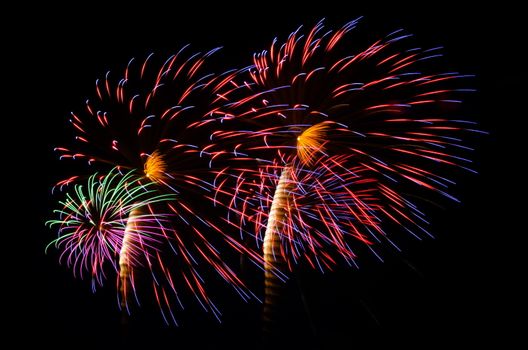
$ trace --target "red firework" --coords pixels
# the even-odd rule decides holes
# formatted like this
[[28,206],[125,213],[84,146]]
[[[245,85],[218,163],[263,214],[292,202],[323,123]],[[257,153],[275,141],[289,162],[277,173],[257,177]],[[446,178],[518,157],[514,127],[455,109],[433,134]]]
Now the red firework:
[[[145,252],[146,259],[140,263],[150,271],[152,289],[166,322],[176,322],[172,311],[175,304],[184,307],[181,298],[183,289],[190,292],[204,309],[211,312],[218,318],[220,313],[209,296],[203,276],[209,276],[212,271],[236,290],[244,300],[249,299],[252,294],[221,255],[219,246],[243,253],[261,263],[260,258],[227,234],[220,221],[209,215],[202,215],[213,210],[207,199],[214,190],[211,183],[215,170],[211,167],[209,155],[203,148],[208,134],[206,127],[196,128],[191,125],[209,114],[214,105],[222,100],[216,93],[238,73],[233,71],[218,75],[202,73],[204,63],[215,50],[205,53],[190,53],[184,48],[176,54],[159,63],[152,53],[143,63],[132,59],[122,75],[107,73],[105,79],[96,81],[96,97],[92,100],[87,100],[85,108],[79,112],[72,113],[70,121],[76,133],[75,146],[57,148],[61,159],[83,160],[100,171],[113,168],[129,171],[139,178],[139,183],[151,183],[158,193],[174,195],[176,199],[142,206],[143,213],[134,214],[152,217],[150,231],[157,230],[157,241],[151,252]],[[171,213],[171,220],[155,220],[157,213]],[[61,187],[78,180],[79,175],[58,183]]]
[[[233,83],[233,88],[226,96],[236,96],[235,92],[250,91],[251,97],[239,100],[231,99],[230,110],[217,110],[216,118],[224,125],[211,135],[216,147],[254,162],[225,169],[217,174],[217,198],[230,197],[230,222],[242,231],[256,235],[258,242],[264,241],[264,252],[270,262],[282,260],[291,268],[293,263],[303,259],[315,268],[329,269],[337,263],[336,257],[344,258],[349,263],[355,262],[359,250],[366,247],[380,257],[374,249],[375,244],[384,241],[397,248],[387,229],[397,227],[417,238],[428,235],[426,217],[415,202],[415,197],[427,197],[434,193],[457,201],[447,190],[455,183],[446,176],[455,168],[468,169],[470,161],[461,155],[472,150],[463,143],[463,136],[476,131],[472,123],[455,117],[463,95],[474,90],[466,88],[467,75],[439,71],[440,48],[424,49],[409,46],[411,36],[399,30],[354,51],[349,38],[358,21],[352,21],[335,31],[325,29],[321,21],[306,33],[298,28],[282,45],[275,39],[270,48],[254,56],[254,65],[244,83]],[[248,105],[248,99],[253,103],[253,110],[237,112],[237,108]]]

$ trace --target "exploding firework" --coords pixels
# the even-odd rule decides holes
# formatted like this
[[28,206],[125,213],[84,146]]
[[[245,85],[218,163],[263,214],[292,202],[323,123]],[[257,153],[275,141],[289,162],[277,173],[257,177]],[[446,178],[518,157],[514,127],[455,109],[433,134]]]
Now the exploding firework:
[[[89,177],[86,187],[80,184],[76,184],[72,193],[67,193],[64,201],[59,202],[63,208],[53,211],[59,217],[47,222],[50,227],[58,226],[58,237],[47,246],[53,245],[61,251],[60,259],[73,269],[74,275],[83,278],[87,273],[91,278],[93,291],[106,280],[106,266],[110,265],[112,270],[120,273],[120,286],[130,285],[134,287],[133,274],[126,274],[135,267],[143,265],[154,256],[156,248],[164,239],[155,228],[168,221],[170,215],[161,213],[153,214],[140,214],[149,206],[175,199],[175,195],[159,193],[152,183],[141,184],[133,171],[123,174],[114,168],[106,175],[95,174]],[[124,283],[126,279],[131,283]]]
[[[96,81],[96,98],[87,102],[83,111],[72,113],[70,121],[77,135],[74,148],[60,147],[56,149],[61,155],[61,159],[85,160],[90,165],[102,169],[110,167],[134,171],[141,184],[150,184],[160,193],[175,194],[176,200],[141,207],[140,215],[154,216],[159,212],[172,214],[172,220],[158,225],[159,235],[167,239],[163,257],[157,252],[148,263],[149,267],[164,277],[165,287],[157,277],[153,279],[153,290],[165,320],[173,321],[172,304],[183,306],[178,291],[185,288],[192,293],[203,308],[218,317],[220,313],[206,292],[206,285],[201,272],[211,268],[246,300],[251,297],[251,293],[228,265],[217,247],[221,245],[240,253],[248,254],[256,261],[262,260],[227,234],[221,226],[222,222],[202,213],[211,212],[206,200],[213,191],[211,181],[214,177],[208,153],[202,147],[208,140],[207,123],[197,128],[195,123],[212,110],[215,103],[222,103],[217,91],[232,80],[237,71],[232,71],[216,76],[212,74],[205,75],[201,73],[203,64],[216,50],[201,54],[188,53],[186,47],[164,61],[158,62],[154,55],[149,55],[143,63],[131,59],[122,76],[107,73],[105,79]],[[76,176],[58,183],[62,187],[78,180]],[[138,212],[132,210],[129,226],[133,227],[133,218]]]
[[[417,238],[429,235],[426,216],[415,203],[415,197],[429,197],[434,193],[457,201],[447,190],[455,183],[446,176],[454,168],[468,169],[470,161],[460,155],[470,150],[463,142],[462,137],[472,132],[474,123],[450,117],[457,113],[463,94],[473,90],[465,88],[469,76],[453,72],[439,72],[431,62],[441,57],[440,48],[422,49],[409,46],[410,35],[398,30],[355,51],[350,50],[348,38],[357,21],[351,21],[336,31],[325,29],[321,21],[305,34],[299,28],[281,45],[275,39],[270,48],[254,56],[254,66],[244,84],[235,84],[239,90],[250,90],[254,107],[252,111],[239,113],[228,111],[218,117],[224,125],[211,135],[219,148],[233,145],[229,150],[255,160],[252,166],[233,167],[219,173],[217,179],[217,197],[230,196],[230,222],[244,232],[256,235],[258,242],[262,242],[266,264],[291,270],[296,262],[303,261],[318,269],[330,269],[342,259],[349,264],[355,264],[358,253],[366,248],[380,258],[375,245],[384,241],[398,249],[391,231],[397,227]],[[273,296],[276,283],[272,273],[266,272],[266,298]],[[236,182],[236,193],[223,189],[232,181]],[[231,109],[236,110],[242,103],[232,99]]]

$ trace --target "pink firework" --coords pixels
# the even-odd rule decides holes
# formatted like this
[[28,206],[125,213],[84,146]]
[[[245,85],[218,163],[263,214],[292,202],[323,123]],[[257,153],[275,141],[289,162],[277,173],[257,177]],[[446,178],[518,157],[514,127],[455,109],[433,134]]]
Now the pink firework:
[[[147,212],[146,208],[157,203],[174,200],[175,196],[168,194],[160,194],[151,183],[141,184],[138,177],[131,172],[123,174],[113,168],[106,176],[95,174],[90,176],[86,184],[76,184],[72,192],[66,194],[66,199],[60,202],[61,208],[54,211],[57,217],[47,223],[50,227],[58,227],[58,237],[47,246],[55,245],[61,252],[60,259],[72,268],[74,275],[83,278],[87,274],[91,277],[93,290],[107,278],[108,270],[107,265],[111,266],[111,271],[119,272],[118,260],[122,250],[127,249],[128,269],[138,267],[154,258],[157,252],[157,248],[164,239],[157,228],[170,222],[170,215],[160,213],[135,215],[134,212]],[[130,285],[135,289],[132,276]]]

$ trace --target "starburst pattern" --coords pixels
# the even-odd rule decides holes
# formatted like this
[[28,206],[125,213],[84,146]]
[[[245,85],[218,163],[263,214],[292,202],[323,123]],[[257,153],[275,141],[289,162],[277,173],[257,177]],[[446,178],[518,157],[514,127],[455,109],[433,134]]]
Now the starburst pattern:
[[[472,162],[461,154],[472,150],[464,144],[463,137],[478,131],[471,122],[456,117],[463,96],[473,90],[466,87],[469,76],[453,72],[439,72],[433,61],[441,59],[440,48],[422,49],[410,46],[411,36],[399,30],[354,51],[349,38],[358,21],[352,21],[336,31],[326,30],[321,21],[305,34],[300,29],[291,34],[283,44],[274,39],[270,48],[254,56],[254,64],[245,83],[233,83],[238,91],[250,90],[254,107],[251,111],[218,113],[217,119],[224,125],[211,135],[221,152],[243,154],[250,161],[217,174],[217,197],[230,196],[231,222],[243,232],[251,233],[265,243],[270,223],[281,221],[280,230],[275,230],[281,243],[272,249],[291,266],[302,258],[315,268],[328,269],[337,263],[336,256],[355,264],[357,251],[365,247],[376,254],[376,243],[386,242],[395,247],[394,236],[397,227],[417,238],[429,235],[427,228],[428,220],[413,197],[430,197],[434,193],[457,201],[448,191],[455,182],[448,178],[454,169],[460,168],[472,171],[467,164]],[[285,182],[289,183],[280,217],[273,217],[273,205],[278,187]],[[233,110],[248,103],[245,99],[232,99],[229,107]],[[238,189],[234,195],[223,187]]]
[[[219,75],[201,73],[206,61],[217,49],[204,53],[192,53],[185,47],[176,54],[161,62],[152,53],[142,62],[132,59],[122,75],[108,72],[103,80],[96,80],[96,98],[87,100],[85,108],[78,112],[72,112],[70,121],[76,133],[75,142],[71,147],[57,147],[61,159],[87,162],[90,168],[105,169],[116,167],[123,171],[133,171],[141,184],[150,184],[160,194],[171,194],[176,199],[153,205],[143,206],[141,214],[155,217],[158,212],[172,214],[171,220],[157,226],[159,236],[164,237],[166,241],[162,249],[148,255],[150,259],[147,264],[152,274],[152,287],[165,319],[169,323],[176,322],[173,313],[174,305],[184,306],[181,300],[182,290],[188,290],[203,308],[218,317],[220,313],[208,294],[205,277],[213,272],[232,287],[245,301],[253,295],[220,253],[229,251],[246,254],[254,261],[260,262],[261,258],[230,236],[222,226],[223,221],[208,214],[213,207],[207,201],[214,189],[211,182],[215,174],[210,162],[210,155],[204,148],[209,143],[207,125],[196,127],[195,122],[199,121],[218,105],[223,103],[217,91],[227,84],[238,71],[232,71]],[[83,176],[77,175],[58,183],[61,188],[72,183],[78,182]]]

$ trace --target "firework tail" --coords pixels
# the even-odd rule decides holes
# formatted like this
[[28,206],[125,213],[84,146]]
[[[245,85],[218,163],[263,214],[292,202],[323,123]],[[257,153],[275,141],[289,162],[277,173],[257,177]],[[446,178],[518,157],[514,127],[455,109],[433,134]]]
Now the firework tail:
[[131,232],[138,232],[137,224],[137,220],[141,215],[141,211],[140,207],[137,207],[131,211],[128,217],[121,248],[119,254],[119,293],[122,316],[122,323],[125,324],[128,322],[129,313],[128,301],[133,284],[130,282],[133,278],[133,272],[130,260],[130,255],[131,236],[132,238]]
[[273,333],[274,323],[277,317],[282,291],[285,287],[284,282],[275,270],[284,271],[287,269],[287,265],[282,248],[281,239],[281,234],[288,211],[289,199],[293,184],[291,177],[291,167],[286,165],[283,169],[275,192],[264,237],[264,242],[263,246],[265,267],[265,278],[264,282],[265,288],[265,293],[263,315],[263,330],[265,335]]

